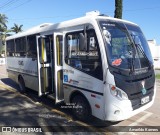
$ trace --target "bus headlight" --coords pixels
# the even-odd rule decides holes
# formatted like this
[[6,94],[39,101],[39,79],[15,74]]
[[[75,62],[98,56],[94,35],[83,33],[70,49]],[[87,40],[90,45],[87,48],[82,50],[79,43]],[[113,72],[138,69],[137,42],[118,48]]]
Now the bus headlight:
[[128,98],[127,94],[126,93],[115,86],[114,85],[110,85],[110,90],[111,94],[121,100],[127,100]]

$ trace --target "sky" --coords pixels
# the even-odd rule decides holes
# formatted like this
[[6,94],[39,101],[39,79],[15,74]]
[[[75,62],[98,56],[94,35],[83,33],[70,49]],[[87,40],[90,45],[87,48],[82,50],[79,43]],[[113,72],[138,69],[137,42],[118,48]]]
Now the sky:
[[[86,12],[97,10],[104,14],[114,17],[115,4],[115,0],[0,0],[0,13],[1,13],[5,14],[8,18],[8,25],[7,23],[8,28],[9,28],[13,27],[14,23],[21,25],[22,23],[23,27],[22,28],[24,31],[30,28],[43,23],[56,23],[76,18],[84,16]],[[123,0],[123,19],[133,22],[139,25],[141,28],[147,40],[155,39],[158,45],[160,45],[160,0]]]

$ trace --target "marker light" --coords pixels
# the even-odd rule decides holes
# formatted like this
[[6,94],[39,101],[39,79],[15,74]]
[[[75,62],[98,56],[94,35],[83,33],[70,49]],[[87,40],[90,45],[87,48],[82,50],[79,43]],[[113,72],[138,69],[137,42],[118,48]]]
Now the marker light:
[[100,108],[100,105],[96,104],[95,105],[96,108]]
[[117,91],[115,86],[111,86],[111,89],[110,87],[112,95],[117,96],[118,92],[119,91]]

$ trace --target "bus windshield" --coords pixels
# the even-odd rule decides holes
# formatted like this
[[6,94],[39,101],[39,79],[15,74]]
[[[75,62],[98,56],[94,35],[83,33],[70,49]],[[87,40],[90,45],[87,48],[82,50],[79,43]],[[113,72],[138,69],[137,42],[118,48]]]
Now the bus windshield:
[[110,21],[104,20],[100,20],[99,23],[101,29],[102,35],[104,39],[107,57],[108,59],[109,66],[111,66],[111,67],[134,72],[138,70],[144,69],[148,69],[152,66],[153,62],[149,47],[148,48],[148,44],[142,32],[138,26],[132,24],[120,22]]

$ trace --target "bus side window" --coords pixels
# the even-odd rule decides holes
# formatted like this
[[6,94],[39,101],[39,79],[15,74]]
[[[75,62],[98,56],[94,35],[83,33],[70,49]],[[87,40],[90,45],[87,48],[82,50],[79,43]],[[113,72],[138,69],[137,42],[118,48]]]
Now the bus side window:
[[77,53],[79,52],[79,39],[81,33],[82,35],[82,32],[75,32],[77,33],[72,33],[68,34],[66,38],[67,40],[67,52],[68,50],[67,54],[67,58],[68,58],[66,62],[71,66],[77,68],[81,68],[82,66],[81,67],[81,62],[80,58]]
[[[103,79],[102,70],[102,64],[101,59],[98,42],[95,31],[94,29],[89,29],[87,30],[86,31],[86,35],[85,37],[84,31],[80,31],[68,33],[66,36],[66,51],[66,57],[65,62],[69,65],[88,74],[102,80]],[[84,46],[85,42],[83,41],[87,41],[87,47],[85,44]],[[86,40],[85,38],[86,36]],[[88,48],[85,48],[86,47]]]
[[25,56],[26,54],[26,37],[23,37],[15,39],[15,48],[16,52],[15,50],[15,56]]
[[7,56],[13,57],[15,54],[15,47],[14,40],[8,40],[7,42],[6,40],[6,44],[7,54],[6,52]]
[[28,36],[27,39],[27,55],[28,57],[37,58],[37,54],[36,45],[37,47],[36,42],[36,35],[30,35],[32,36]]
[[94,29],[89,29],[85,32],[87,32],[87,52],[88,56],[86,57],[86,61],[89,61],[85,63],[87,68],[88,68],[90,72],[88,73],[90,73],[95,77],[102,80],[103,78],[102,66],[101,57],[100,53],[99,46],[96,34]]

